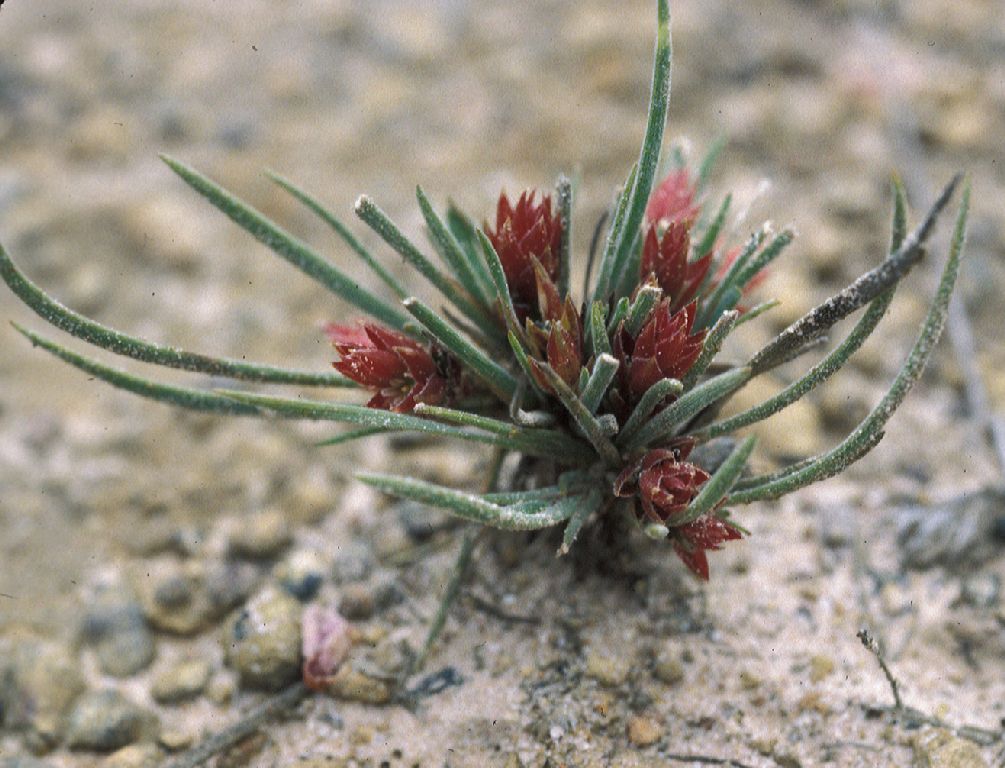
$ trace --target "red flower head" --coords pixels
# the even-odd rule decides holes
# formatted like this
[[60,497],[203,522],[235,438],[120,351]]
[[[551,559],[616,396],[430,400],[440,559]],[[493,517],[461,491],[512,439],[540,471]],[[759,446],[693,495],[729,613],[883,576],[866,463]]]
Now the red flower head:
[[717,551],[724,542],[741,538],[740,531],[721,518],[708,514],[682,526],[672,529],[672,534],[675,538],[673,545],[676,554],[692,572],[705,581],[709,581],[709,568],[705,551]]
[[665,299],[654,308],[635,340],[623,327],[615,335],[612,344],[614,356],[620,361],[617,392],[612,392],[613,403],[618,416],[625,416],[653,384],[664,378],[682,378],[696,361],[701,351],[706,331],[691,334],[696,311],[695,302],[672,314],[670,300]]
[[670,447],[651,450],[637,463],[625,469],[614,483],[614,493],[623,497],[637,495],[641,503],[642,513],[653,522],[663,524],[672,523],[672,517],[685,510],[700,488],[709,478],[709,474],[699,467],[685,460],[693,447],[692,440],[680,440]]
[[550,392],[552,388],[538,368],[536,359],[544,359],[573,390],[577,389],[579,376],[583,363],[582,320],[571,298],[567,296],[564,302],[559,298],[557,289],[538,260],[533,259],[537,281],[538,308],[542,321],[536,322],[527,317],[526,323],[526,334],[532,351],[531,370],[537,384],[545,391]]
[[649,520],[669,527],[675,552],[688,568],[704,581],[710,579],[706,551],[719,549],[727,541],[741,538],[740,531],[714,514],[707,514],[683,525],[673,526],[673,517],[684,511],[710,476],[706,471],[686,460],[693,446],[692,440],[681,440],[667,448],[651,450],[636,464],[625,469],[614,483],[614,494],[623,497],[638,496],[642,514]]
[[558,279],[562,233],[561,217],[557,212],[553,214],[550,196],[543,194],[540,204],[535,201],[536,191],[524,191],[513,208],[504,191],[498,200],[496,226],[494,232],[486,222],[485,231],[499,256],[518,318],[522,321],[529,316],[537,318],[537,283],[533,261],[537,259],[551,281]]
[[409,412],[420,402],[435,405],[444,401],[452,387],[449,360],[438,364],[430,350],[405,335],[374,323],[364,323],[358,326],[329,325],[325,329],[341,358],[332,364],[339,372],[367,388],[378,390],[366,405],[370,407],[402,412]]
[[654,225],[666,225],[673,222],[692,221],[697,218],[701,206],[694,203],[695,190],[690,182],[688,170],[683,168],[669,174],[652,192],[646,210],[646,220]]
[[670,221],[661,238],[657,237],[657,225],[651,223],[644,241],[640,267],[640,278],[644,282],[651,274],[670,301],[670,312],[677,312],[694,300],[705,279],[712,263],[712,252],[708,253],[698,260],[689,263],[691,221]]

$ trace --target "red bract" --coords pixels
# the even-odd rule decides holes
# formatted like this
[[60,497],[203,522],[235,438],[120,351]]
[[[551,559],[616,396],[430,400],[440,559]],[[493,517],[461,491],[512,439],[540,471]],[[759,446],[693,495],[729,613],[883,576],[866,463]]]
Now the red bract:
[[673,544],[676,554],[692,572],[705,581],[709,581],[709,568],[705,551],[717,551],[725,541],[741,539],[740,531],[723,520],[710,514],[686,524],[672,529],[672,534],[675,538]]
[[685,461],[694,444],[687,439],[667,448],[651,450],[636,464],[625,469],[614,482],[615,495],[625,497],[637,495],[644,515],[653,522],[672,525],[672,517],[684,511],[702,486],[709,478],[709,474],[698,466]]
[[504,192],[500,196],[497,207],[496,225],[494,231],[486,222],[485,231],[499,256],[518,318],[522,321],[529,316],[536,318],[537,288],[533,260],[537,258],[550,280],[558,280],[562,231],[561,217],[557,212],[553,214],[550,196],[543,194],[540,203],[535,202],[536,191],[524,191],[514,207]]
[[370,407],[402,412],[409,412],[420,402],[435,405],[445,400],[448,390],[448,379],[439,369],[429,349],[405,335],[374,323],[364,323],[359,326],[328,325],[325,329],[341,358],[332,364],[339,372],[367,388],[377,391],[367,404]]
[[643,246],[640,268],[640,278],[643,283],[650,275],[654,276],[658,285],[670,300],[670,311],[675,313],[694,300],[709,270],[712,260],[712,252],[689,264],[690,240],[690,221],[672,221],[664,232],[662,238],[657,236],[657,227],[654,223],[649,227]]
[[628,405],[634,405],[654,383],[664,378],[682,378],[695,362],[701,351],[705,335],[704,331],[691,334],[697,305],[693,302],[680,311],[671,312],[671,300],[664,299],[652,312],[636,338],[632,339],[625,330],[621,329],[614,339],[614,353],[621,363],[619,370],[621,392]]
[[688,170],[683,168],[669,174],[652,192],[646,210],[646,219],[653,225],[665,225],[677,221],[693,221],[700,213],[700,206],[694,203],[695,190],[690,182]]

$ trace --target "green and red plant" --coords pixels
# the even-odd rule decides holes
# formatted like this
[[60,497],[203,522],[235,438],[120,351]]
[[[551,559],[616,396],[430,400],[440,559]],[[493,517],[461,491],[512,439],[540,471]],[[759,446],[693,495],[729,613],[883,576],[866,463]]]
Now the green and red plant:
[[[562,552],[566,552],[588,521],[627,514],[651,537],[668,540],[686,566],[704,580],[710,575],[706,555],[745,533],[729,513],[737,505],[776,498],[840,472],[879,443],[886,422],[923,370],[943,327],[963,248],[969,190],[964,190],[948,261],[919,337],[887,393],[855,430],[835,448],[767,475],[743,476],[755,443],[752,437],[733,441],[727,457],[714,467],[693,462],[695,446],[733,433],[790,405],[837,372],[875,329],[901,280],[921,258],[932,227],[961,180],[953,178],[916,229],[908,233],[905,193],[895,181],[891,247],[879,264],[790,326],[744,363],[730,366],[715,359],[731,331],[771,309],[776,302],[742,305],[767,266],[792,242],[792,232],[763,226],[737,248],[724,238],[731,198],[710,209],[706,188],[716,149],[693,171],[679,164],[654,188],[668,107],[671,54],[668,1],[659,0],[657,41],[648,124],[640,155],[617,198],[596,254],[590,253],[582,294],[572,291],[572,185],[562,178],[554,196],[532,189],[498,201],[494,225],[479,226],[452,204],[441,217],[420,188],[416,194],[439,265],[430,259],[366,196],[359,198],[355,213],[442,295],[439,312],[414,296],[317,200],[281,177],[272,180],[323,218],[385,285],[395,301],[365,289],[294,236],[193,169],[166,156],[164,160],[187,184],[254,237],[369,317],[359,322],[340,322],[327,328],[337,355],[334,374],[297,371],[201,355],[151,343],[114,331],[65,308],[32,283],[0,249],[0,274],[13,291],[49,323],[101,348],[146,362],[257,383],[358,389],[369,398],[365,405],[234,391],[172,387],[107,367],[19,326],[33,343],[115,386],[176,406],[225,414],[324,420],[356,425],[329,443],[392,432],[416,432],[485,444],[526,457],[511,488],[478,495],[408,477],[361,473],[362,481],[391,494],[442,507],[465,520],[511,531],[564,525]],[[721,405],[748,382],[811,349],[835,323],[862,308],[863,316],[840,344],[782,392],[752,409],[720,419]]]

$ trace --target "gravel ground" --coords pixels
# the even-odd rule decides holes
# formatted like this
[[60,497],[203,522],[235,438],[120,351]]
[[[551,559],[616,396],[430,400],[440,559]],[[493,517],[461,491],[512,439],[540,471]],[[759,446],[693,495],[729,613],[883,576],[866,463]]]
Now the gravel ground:
[[[475,482],[486,456],[437,445],[370,440],[348,448],[313,449],[320,427],[192,416],[112,391],[29,346],[9,327],[0,333],[0,766],[151,766],[222,728],[296,676],[303,604],[336,605],[352,621],[353,655],[334,697],[313,697],[217,760],[219,766],[663,766],[696,755],[745,766],[1005,766],[1000,730],[1005,716],[1005,501],[989,488],[1004,479],[967,410],[961,372],[946,344],[868,462],[784,501],[738,510],[752,537],[715,556],[711,584],[697,584],[665,549],[632,541],[625,564],[596,549],[558,561],[549,537],[488,536],[444,635],[405,707],[391,684],[421,640],[459,541],[458,529],[436,511],[391,505],[350,478],[358,467],[395,468],[458,484]],[[333,355],[319,328],[348,310],[199,201],[156,157],[163,151],[193,164],[347,266],[351,258],[321,225],[259,173],[269,167],[313,191],[349,221],[355,196],[366,191],[412,235],[421,231],[414,184],[442,203],[450,196],[478,218],[489,214],[500,188],[547,187],[563,171],[578,178],[578,251],[635,157],[644,127],[654,10],[652,2],[411,2],[8,0],[0,11],[0,240],[29,275],[74,309],[146,338],[222,355],[324,371]],[[738,239],[763,218],[798,228],[799,240],[761,291],[785,300],[762,331],[750,327],[732,350],[738,357],[880,257],[887,237],[890,174],[899,169],[917,208],[958,168],[971,172],[975,192],[969,254],[961,286],[977,337],[977,362],[995,409],[1005,411],[1000,293],[1005,285],[1005,34],[1001,1],[859,2],[677,0],[674,4],[675,69],[669,134],[698,156],[720,134],[730,140],[713,184],[716,195],[730,189],[751,213],[734,227]],[[910,278],[879,333],[836,384],[760,428],[762,466],[831,446],[881,394],[918,326],[948,239],[944,223],[929,262]],[[855,633],[864,625],[882,642],[906,703],[928,716],[889,719],[890,687]],[[37,329],[43,324],[4,290],[0,315]],[[749,396],[778,387],[789,370]]]

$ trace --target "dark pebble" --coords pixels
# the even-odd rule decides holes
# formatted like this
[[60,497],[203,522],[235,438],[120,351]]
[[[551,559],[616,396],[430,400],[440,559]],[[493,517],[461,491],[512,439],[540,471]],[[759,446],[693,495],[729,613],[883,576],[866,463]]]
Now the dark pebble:
[[67,738],[70,749],[104,752],[110,752],[139,740],[154,724],[153,716],[114,690],[87,693],[79,699],[69,718]]

